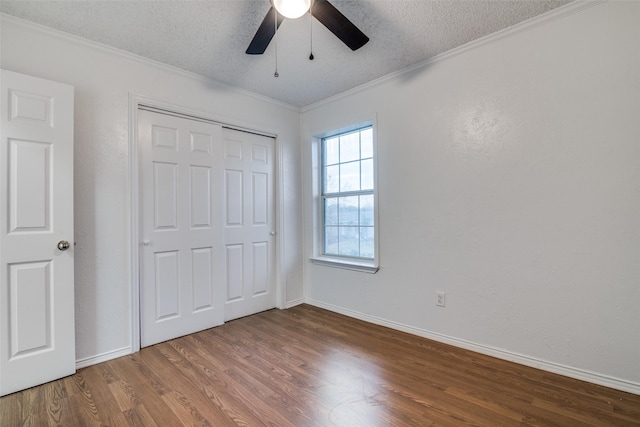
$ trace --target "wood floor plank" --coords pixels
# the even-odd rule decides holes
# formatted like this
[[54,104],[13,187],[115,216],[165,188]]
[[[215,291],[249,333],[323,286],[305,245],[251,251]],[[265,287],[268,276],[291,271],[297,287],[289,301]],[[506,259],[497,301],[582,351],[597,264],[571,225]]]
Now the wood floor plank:
[[[206,342],[200,340],[194,341],[188,339],[183,341],[184,347],[197,354],[201,357],[201,363],[194,362],[201,371],[208,372],[207,366],[212,367],[217,373],[216,375],[222,380],[231,383],[238,381],[234,378],[235,373],[230,371],[230,367],[227,360],[227,356],[220,357],[220,353],[216,352],[211,352],[196,344]],[[228,402],[229,398],[239,402],[241,394],[245,391],[235,388],[227,388],[231,395],[222,397]],[[237,419],[240,412],[244,412],[248,411],[253,415],[260,411],[248,408],[242,411],[236,411],[232,414],[228,414],[231,419]],[[251,391],[262,394],[265,398],[273,394],[263,389],[252,389]],[[246,369],[251,370],[254,368],[243,364],[239,369]],[[231,409],[227,402],[224,407],[227,411]],[[256,416],[253,423],[259,422],[259,417]],[[239,359],[235,358],[236,363]]]
[[[141,352],[141,358],[153,369],[164,369],[170,380],[170,387],[177,391],[190,394],[191,399],[198,402],[200,407],[209,409],[209,417],[221,425],[227,423],[232,420],[240,425],[256,425],[259,419],[246,409],[243,397],[236,394],[233,383],[221,373],[214,370],[200,369],[183,359],[165,342],[153,348],[145,349]],[[170,370],[167,370],[167,361],[171,361]]]
[[80,393],[72,396],[67,399],[68,407],[70,412],[70,416],[74,421],[69,425],[78,426],[101,426],[102,424],[96,407],[90,394]]
[[93,394],[85,380],[84,370],[80,370],[73,376],[75,388],[79,391],[69,398],[70,407],[74,414],[77,414],[79,425],[85,424],[88,425],[101,425],[100,418]]
[[97,413],[98,417],[104,424],[109,425],[113,424],[108,421],[114,418],[119,418],[118,415],[121,415],[121,410],[115,398],[103,373],[102,364],[87,367],[81,370],[86,383],[90,391]]
[[[283,426],[295,426],[280,413],[280,411],[276,412],[272,411],[270,406],[263,398],[269,395],[269,391],[252,387],[234,377],[231,369],[227,368],[222,372],[217,372],[218,377],[222,379],[228,386],[229,390],[232,390],[235,399],[241,401],[246,408],[258,419],[273,425]],[[184,347],[178,346],[183,350],[179,352],[184,355],[189,360],[195,362],[192,355],[184,351]],[[241,360],[241,356],[236,355],[233,360]],[[185,363],[183,368],[188,369]],[[197,366],[197,362],[192,364]]]
[[126,378],[135,395],[131,400],[136,404],[129,410],[124,410],[125,418],[130,419],[140,419],[145,420],[147,412],[151,417],[154,423],[143,422],[146,425],[180,425],[179,420],[167,406],[162,401],[161,396],[169,392],[160,384],[156,375],[152,375],[152,370],[140,360],[139,353],[113,360],[109,362],[119,378]]
[[[262,400],[276,399],[278,405],[294,411],[300,407],[300,400],[312,398],[301,385],[295,373],[303,374],[302,370],[291,373],[281,358],[274,356],[279,365],[261,356],[270,356],[260,349],[260,344],[252,340],[246,342],[247,348],[251,349],[251,355],[235,359],[238,366],[232,369],[225,366],[224,359],[215,361],[209,356],[210,352],[202,350],[190,340],[184,340],[185,345],[192,351],[199,354],[214,366],[216,366],[239,383],[244,383],[246,387],[262,393]],[[308,423],[308,417],[299,411],[288,415],[289,419],[303,418],[305,423]],[[250,387],[253,382],[255,387]],[[261,369],[256,369],[257,365]],[[312,384],[308,381],[307,385]]]
[[0,398],[0,426],[147,426],[151,427],[190,426],[364,427],[463,426],[640,426],[640,396],[619,391],[515,364],[350,318],[308,305],[302,305],[286,310],[273,310],[233,321],[222,326],[152,346],[134,354],[82,369],[73,376]]
[[133,388],[129,383],[123,380],[119,380],[107,384],[121,411],[125,411],[130,409],[134,407],[139,403]]
[[76,419],[71,409],[69,402],[70,398],[66,397],[56,401],[52,401],[46,414],[48,418],[48,425],[53,427],[64,426],[71,426],[76,424]]
[[178,418],[183,425],[209,427],[210,425],[208,421],[207,421],[193,404],[189,398],[179,392],[173,391],[162,396],[162,399]]
[[169,421],[165,419],[161,424],[157,424],[153,417],[149,412],[144,405],[140,404],[128,410],[124,411],[124,416],[127,421],[127,425],[143,427],[159,427],[167,425],[170,425]]

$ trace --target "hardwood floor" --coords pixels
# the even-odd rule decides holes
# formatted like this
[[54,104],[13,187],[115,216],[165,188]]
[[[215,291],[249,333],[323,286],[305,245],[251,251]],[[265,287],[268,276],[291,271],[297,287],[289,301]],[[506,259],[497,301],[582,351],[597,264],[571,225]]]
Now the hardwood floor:
[[129,426],[383,426],[477,425],[488,426],[534,425],[545,426],[640,426],[640,396],[622,392],[514,364],[349,318],[307,305],[303,305],[284,311],[274,310],[230,322],[222,326],[146,348],[138,353],[79,370],[76,375],[0,398],[0,426],[89,426],[96,425]]

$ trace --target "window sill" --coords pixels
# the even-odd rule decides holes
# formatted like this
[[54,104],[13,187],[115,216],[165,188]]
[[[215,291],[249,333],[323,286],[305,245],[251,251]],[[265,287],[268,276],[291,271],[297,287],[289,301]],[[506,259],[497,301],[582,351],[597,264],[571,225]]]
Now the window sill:
[[314,264],[323,266],[339,268],[369,273],[370,274],[375,274],[379,270],[379,266],[371,262],[365,262],[361,261],[337,258],[329,257],[313,257],[309,260]]

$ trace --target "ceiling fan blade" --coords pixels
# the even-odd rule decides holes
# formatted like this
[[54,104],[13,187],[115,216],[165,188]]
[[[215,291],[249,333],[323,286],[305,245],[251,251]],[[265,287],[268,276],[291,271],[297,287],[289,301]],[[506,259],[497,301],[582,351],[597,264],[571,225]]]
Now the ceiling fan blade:
[[312,14],[319,21],[337,37],[347,45],[350,49],[354,51],[365,45],[370,39],[331,4],[326,0],[315,0],[312,7]]
[[[258,29],[245,53],[247,54],[256,55],[263,54],[275,34],[276,29],[275,26],[275,15],[276,15],[274,7],[272,6],[266,15]],[[284,17],[277,13],[277,26],[279,27],[284,19]]]

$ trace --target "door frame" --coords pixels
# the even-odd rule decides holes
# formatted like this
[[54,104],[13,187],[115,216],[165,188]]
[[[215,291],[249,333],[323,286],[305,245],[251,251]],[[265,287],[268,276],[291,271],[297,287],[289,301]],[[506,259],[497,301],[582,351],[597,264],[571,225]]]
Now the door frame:
[[250,123],[232,123],[228,120],[222,119],[206,112],[195,110],[134,93],[129,93],[129,166],[128,185],[130,256],[129,260],[130,268],[130,347],[133,354],[141,349],[140,316],[140,246],[140,242],[139,181],[138,113],[140,107],[148,107],[168,114],[215,123],[227,128],[253,133],[274,138],[274,178],[275,186],[274,191],[275,225],[276,229],[275,244],[275,282],[276,308],[285,309],[285,287],[283,272],[283,256],[284,228],[282,212],[284,212],[283,183],[281,178],[283,174],[282,149],[278,139],[278,134],[275,130],[262,129]]

